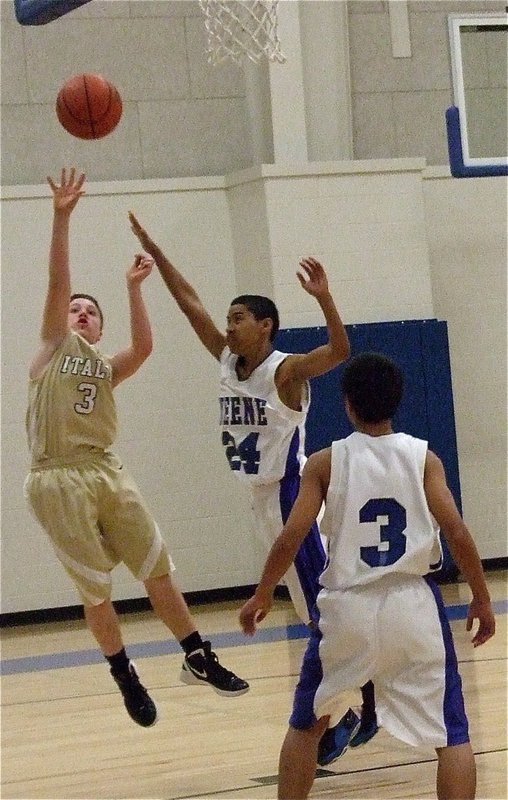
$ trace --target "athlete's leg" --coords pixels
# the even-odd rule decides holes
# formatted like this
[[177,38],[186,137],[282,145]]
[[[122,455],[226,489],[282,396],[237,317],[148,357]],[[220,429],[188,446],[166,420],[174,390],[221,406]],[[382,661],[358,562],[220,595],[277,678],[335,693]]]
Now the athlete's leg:
[[85,605],[84,610],[86,622],[110,666],[110,672],[122,694],[126,709],[132,720],[143,727],[150,727],[157,722],[157,708],[147,691],[140,681],[135,667],[129,659],[124,648],[117,614],[110,600],[106,600],[96,605]]
[[143,582],[155,612],[177,639],[185,654],[181,677],[182,681],[211,685],[217,692],[227,695],[243,694],[249,687],[247,683],[221,665],[209,642],[202,639],[181,592],[171,579],[170,574],[174,567],[158,526],[131,476],[113,459],[108,464],[103,487],[100,522],[104,537],[112,551],[118,555],[136,578]]
[[181,641],[198,630],[197,629],[181,591],[170,578],[169,574],[157,577],[151,577],[144,581],[145,586],[153,608],[156,614],[171,631],[177,639]]
[[435,749],[438,757],[437,782],[437,792],[438,800],[474,800],[476,789],[476,768],[475,759],[471,744],[469,742],[462,744]]
[[[294,598],[303,594],[311,620],[312,610],[321,587],[319,581],[326,562],[326,556],[318,525],[315,523],[303,541],[296,556],[294,564],[300,592],[294,586],[294,581],[286,580],[296,611],[302,604],[298,607]],[[323,763],[330,763],[344,753],[348,744],[355,740],[355,746],[365,743],[371,739],[378,731],[375,703],[374,684],[370,681],[361,687],[362,700],[360,729],[350,727],[348,712],[335,727],[333,735],[322,742],[320,749],[320,758],[324,759]],[[282,517],[285,522],[292,506],[300,481],[281,481],[280,500]]]
[[289,727],[280,752],[279,767],[278,800],[303,800],[308,797],[314,780],[316,769],[318,744],[321,737],[328,725],[329,717],[326,716],[315,722],[311,728],[304,730],[299,730]]
[[111,601],[107,599],[101,603],[96,605],[84,605],[85,619],[90,630],[98,643],[101,650],[106,657],[111,656],[117,653],[123,648],[123,644],[118,617]]
[[103,478],[108,469],[108,462],[47,470],[32,474],[26,485],[30,501],[35,514],[49,535],[57,555],[76,586],[83,600],[86,623],[110,666],[110,672],[121,692],[129,715],[137,723],[145,728],[155,723],[158,710],[138,678],[137,672],[125,652],[118,617],[111,601],[111,571],[120,559],[115,550],[108,546],[97,518],[98,497]]
[[209,641],[203,641],[183,596],[180,590],[173,582],[168,574],[155,576],[145,579],[144,584],[155,612],[178,640],[185,653],[180,679],[186,684],[209,684],[218,693],[225,696],[241,695],[250,689],[248,683],[221,665]]
[[369,681],[361,687],[362,700],[361,713],[361,722],[359,730],[349,741],[349,746],[354,748],[367,743],[371,739],[375,736],[379,729],[377,718],[375,702],[375,691],[373,681]]

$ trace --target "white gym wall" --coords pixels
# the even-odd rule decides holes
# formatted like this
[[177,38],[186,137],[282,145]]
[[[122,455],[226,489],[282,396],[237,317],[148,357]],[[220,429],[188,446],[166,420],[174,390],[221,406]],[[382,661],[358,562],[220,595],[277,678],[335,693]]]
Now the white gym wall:
[[[408,2],[411,56],[393,56],[394,45],[404,53],[403,26],[395,37],[387,2],[282,2],[288,33],[283,49],[295,56],[285,65],[211,68],[206,64],[204,26],[196,2],[92,2],[62,19],[37,29],[24,29],[15,22],[11,2],[2,3],[2,612],[76,604],[76,594],[23,501],[22,486],[28,463],[24,427],[27,365],[36,346],[45,287],[52,203],[43,179],[73,162],[89,176],[88,196],[79,204],[72,221],[71,250],[75,288],[98,295],[107,316],[103,347],[109,353],[126,342],[128,321],[124,274],[137,245],[128,225],[127,210],[132,208],[195,286],[218,324],[223,324],[230,298],[243,290],[271,294],[280,306],[283,327],[321,325],[322,319],[294,276],[300,256],[315,255],[327,265],[333,291],[346,323],[437,317],[448,321],[464,513],[484,558],[506,556],[506,356],[506,184],[503,178],[452,180],[447,167],[444,110],[451,102],[446,13],[469,6],[472,11],[503,8],[503,3]],[[118,389],[120,433],[117,449],[150,502],[175,561],[182,588],[187,591],[255,583],[262,560],[252,536],[247,498],[228,470],[218,438],[216,401],[217,371],[155,273],[145,287],[155,335],[155,352],[136,377]],[[102,72],[117,84],[125,101],[125,115],[117,131],[100,142],[78,142],[59,128],[53,108],[55,94],[66,76],[84,71]],[[120,567],[115,580],[117,598],[139,597],[142,588]],[[294,104],[281,101],[290,76],[300,83]],[[333,23],[337,37],[322,38]],[[320,57],[311,65],[311,46]]]

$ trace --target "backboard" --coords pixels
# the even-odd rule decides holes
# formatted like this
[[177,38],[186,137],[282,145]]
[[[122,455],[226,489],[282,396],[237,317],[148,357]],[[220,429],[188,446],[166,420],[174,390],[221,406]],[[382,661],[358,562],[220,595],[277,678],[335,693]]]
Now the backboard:
[[452,174],[462,177],[508,174],[508,113],[507,90],[508,18],[506,14],[487,13],[483,14],[449,15],[448,21],[449,27],[454,106],[447,110],[446,114],[450,159]]

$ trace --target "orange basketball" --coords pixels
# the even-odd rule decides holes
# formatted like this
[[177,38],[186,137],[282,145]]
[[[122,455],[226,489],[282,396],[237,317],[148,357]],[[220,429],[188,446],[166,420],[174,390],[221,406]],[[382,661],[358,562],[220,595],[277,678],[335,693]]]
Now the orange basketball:
[[117,125],[122,115],[122,100],[116,88],[101,75],[93,74],[81,74],[71,78],[63,85],[58,94],[56,104],[56,112],[61,125],[72,135],[81,139],[99,139],[112,132]]

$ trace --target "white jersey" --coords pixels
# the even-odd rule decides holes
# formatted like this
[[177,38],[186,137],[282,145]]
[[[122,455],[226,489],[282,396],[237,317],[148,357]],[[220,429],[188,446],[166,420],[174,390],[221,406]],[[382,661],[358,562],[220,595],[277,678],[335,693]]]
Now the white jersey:
[[375,437],[356,432],[345,439],[333,443],[331,447],[331,474],[321,531],[328,539],[328,563],[321,577],[322,586],[332,591],[370,583],[389,573],[423,575],[441,566],[441,550],[438,525],[430,513],[424,492],[423,479],[428,443],[403,433],[396,433]]
[[290,354],[275,350],[259,365],[247,379],[239,379],[236,370],[237,357],[226,347],[220,356],[220,421],[222,441],[230,467],[239,478],[255,486],[276,482],[287,476],[299,474],[305,461],[305,422],[310,401],[310,388],[307,382],[300,412],[290,409],[280,400],[274,378],[277,368]]

